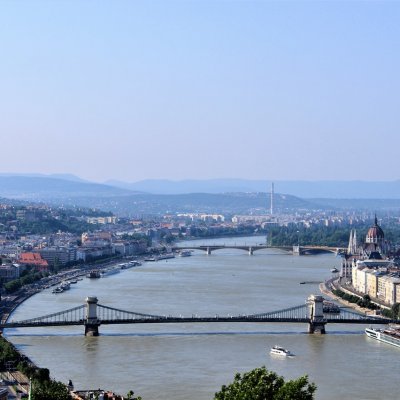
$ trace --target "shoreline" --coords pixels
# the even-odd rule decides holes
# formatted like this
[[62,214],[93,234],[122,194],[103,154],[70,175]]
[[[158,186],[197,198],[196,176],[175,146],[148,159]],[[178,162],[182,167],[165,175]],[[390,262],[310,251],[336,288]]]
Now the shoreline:
[[[331,286],[335,280],[331,279],[330,280],[323,282],[322,281],[319,285],[319,289],[321,293],[327,296],[331,299],[338,302],[339,303],[360,313],[366,315],[372,315],[377,317],[381,317],[382,316],[376,314],[375,311],[367,308],[361,307],[354,303],[349,302],[340,297],[333,294],[331,290],[326,285],[328,282]],[[350,292],[352,294],[357,295],[355,294]],[[346,291],[349,292],[348,290]]]

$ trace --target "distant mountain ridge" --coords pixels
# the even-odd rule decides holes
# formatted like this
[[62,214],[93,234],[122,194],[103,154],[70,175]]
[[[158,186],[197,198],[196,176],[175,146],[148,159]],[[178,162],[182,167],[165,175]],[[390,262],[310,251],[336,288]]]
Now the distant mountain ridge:
[[81,196],[118,196],[122,195],[133,194],[133,192],[129,190],[114,187],[106,185],[82,181],[62,179],[53,177],[39,176],[18,176],[20,175],[4,176],[0,176],[0,196],[9,198],[29,200],[45,200],[57,198],[65,198]]
[[[45,176],[33,174],[28,176],[0,174],[0,197],[21,201],[40,202],[57,205],[92,207],[125,215],[158,214],[173,212],[221,212],[258,214],[269,212],[270,204],[269,190],[271,182],[234,179],[220,179],[200,181],[193,180],[185,181],[150,180],[130,184],[118,182],[121,187],[110,186],[118,184],[114,181],[108,181],[109,185],[84,181],[77,177],[69,175],[60,175],[68,179],[61,179],[57,176]],[[275,186],[274,207],[282,212],[297,210],[337,209],[400,210],[400,181],[386,182],[290,182],[276,181]],[[330,198],[324,197],[322,193],[331,194]],[[292,194],[296,191],[304,196]],[[332,192],[337,188],[339,195]],[[186,193],[168,193],[184,191]]]
[[[361,199],[400,199],[400,180],[394,181],[384,181],[380,182],[374,181],[274,181],[276,193],[285,193],[302,198]],[[272,180],[221,179],[199,180],[183,180],[179,181],[151,179],[130,183],[112,180],[106,182],[107,184],[125,189],[157,194],[211,193],[248,192],[270,192]]]

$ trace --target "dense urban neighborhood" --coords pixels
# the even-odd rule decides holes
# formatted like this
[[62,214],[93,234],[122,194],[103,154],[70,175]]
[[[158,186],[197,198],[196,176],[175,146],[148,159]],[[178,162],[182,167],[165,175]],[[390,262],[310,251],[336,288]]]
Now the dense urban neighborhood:
[[[14,309],[26,299],[46,288],[58,285],[52,292],[67,290],[66,285],[81,277],[111,272],[117,267],[140,265],[145,260],[165,259],[175,256],[174,249],[179,248],[180,241],[198,239],[214,239],[253,236],[258,238],[259,246],[301,254],[318,249],[335,249],[341,260],[340,268],[332,271],[332,276],[323,286],[323,292],[337,300],[394,320],[400,317],[400,219],[396,210],[386,211],[357,210],[335,208],[293,209],[280,208],[274,200],[272,192],[264,195],[265,207],[240,207],[241,213],[228,212],[222,213],[220,207],[213,212],[200,206],[194,208],[189,212],[168,211],[151,214],[137,212],[134,216],[121,215],[106,209],[68,206],[3,199],[0,203],[0,246],[1,320],[4,324]],[[86,398],[84,394],[59,382],[50,380],[48,370],[39,368],[7,342],[2,340],[0,344],[4,349],[0,363],[3,369],[14,372],[22,393],[27,393],[29,384],[27,375],[36,381],[36,387],[56,399],[77,398]],[[133,393],[124,397],[110,393],[108,398],[135,398]],[[104,396],[105,391],[99,391],[96,396]],[[42,398],[36,394],[35,399]]]

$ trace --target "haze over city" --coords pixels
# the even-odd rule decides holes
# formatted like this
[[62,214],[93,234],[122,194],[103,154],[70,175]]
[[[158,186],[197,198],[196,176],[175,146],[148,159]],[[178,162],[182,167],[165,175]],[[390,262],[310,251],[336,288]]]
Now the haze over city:
[[397,163],[399,113],[399,30],[400,4],[396,2],[288,2],[208,1],[194,2],[172,1],[133,2],[57,1],[5,1],[0,6],[1,94],[0,98],[2,151],[0,171],[4,173],[71,173],[100,183],[113,178],[131,182],[150,178],[183,179],[237,178],[283,180],[395,180],[399,178]]

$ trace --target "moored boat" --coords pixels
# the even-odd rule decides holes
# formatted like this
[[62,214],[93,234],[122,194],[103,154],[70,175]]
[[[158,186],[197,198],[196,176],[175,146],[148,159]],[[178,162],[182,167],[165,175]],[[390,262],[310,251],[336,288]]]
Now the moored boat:
[[109,268],[104,270],[100,272],[101,277],[104,277],[115,274],[120,272],[120,269],[118,268]]
[[175,255],[172,253],[165,253],[167,254],[162,254],[157,257],[159,259],[157,260],[161,260],[175,258]]
[[61,283],[60,287],[63,291],[71,289],[70,288],[70,283],[69,281],[65,281]]
[[97,270],[94,270],[90,271],[87,275],[86,274],[87,278],[93,279],[96,279],[101,277],[100,272]]

